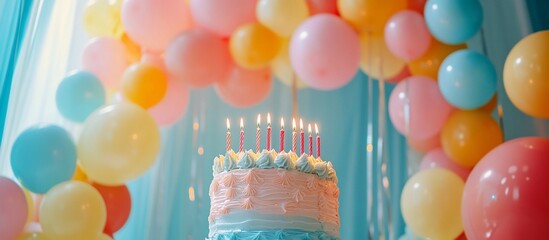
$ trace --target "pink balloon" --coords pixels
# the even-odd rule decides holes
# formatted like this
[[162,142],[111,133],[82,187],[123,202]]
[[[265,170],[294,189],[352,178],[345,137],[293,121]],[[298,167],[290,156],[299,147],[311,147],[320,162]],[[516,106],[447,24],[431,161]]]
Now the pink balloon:
[[549,139],[537,137],[524,137],[505,142],[488,153],[475,167],[471,173],[465,185],[462,204],[462,217],[466,236],[470,239],[546,239],[549,235],[549,192],[547,188],[549,184]]
[[[389,114],[391,121],[397,130],[402,134],[414,139],[428,139],[433,137],[439,133],[449,115],[452,111],[452,107],[446,101],[443,97],[437,85],[436,81],[424,76],[412,76],[398,83],[392,92],[389,101]],[[407,129],[406,120],[407,104],[409,104],[409,125]],[[408,134],[405,132],[408,128]]]
[[177,122],[184,114],[187,111],[189,99],[189,91],[187,87],[183,82],[171,78],[168,79],[167,90],[166,94],[161,102],[157,104],[148,110],[149,112],[160,126],[168,126],[173,124]]
[[385,41],[388,48],[395,56],[408,61],[416,59],[422,56],[429,48],[431,40],[431,36],[424,19],[420,13],[410,10],[404,10],[397,13],[390,18],[385,27]]
[[0,239],[14,239],[23,231],[28,215],[28,208],[25,196],[23,191],[15,182],[8,178],[0,176]]
[[437,148],[428,152],[423,158],[420,167],[421,170],[429,169],[434,168],[441,168],[449,170],[453,172],[462,178],[465,183],[471,171],[471,169],[466,168],[459,165],[454,161],[447,156],[441,148]]
[[309,18],[299,26],[293,35],[290,45],[290,60],[298,76],[311,87],[321,90],[332,90],[343,86],[352,80],[359,67],[360,55],[360,47],[358,35],[351,27],[338,17],[331,14],[319,14]]
[[411,76],[411,73],[408,67],[406,66],[405,65],[401,72],[397,74],[397,75],[390,78],[386,80],[386,82],[394,84],[399,82],[402,80]]
[[307,0],[308,8],[309,6],[310,15],[313,15],[323,13],[331,13],[329,14],[339,15],[337,7],[337,0]]
[[141,60],[141,62],[150,64],[155,66],[165,71],[166,71],[166,66],[164,60],[162,56],[158,54],[147,52],[146,52],[142,55]]
[[128,66],[128,62],[126,56],[126,49],[123,43],[113,38],[107,37],[99,37],[91,40],[84,49],[82,56],[82,65],[85,70],[87,70],[97,76],[106,88],[118,88],[120,84],[123,73]]
[[257,70],[250,70],[244,69],[233,63],[227,79],[216,84],[216,91],[221,99],[232,106],[241,108],[253,106],[265,99],[270,93],[272,86],[272,77],[269,68]]
[[165,49],[172,39],[182,32],[188,29],[192,26],[192,19],[187,4],[182,0],[125,0],[122,5],[121,14],[122,23],[126,31],[131,38],[133,40],[144,48],[153,51],[160,52]]
[[229,37],[236,28],[244,24],[256,21],[256,6],[257,0],[229,0],[231,1],[223,0],[190,0],[190,7],[191,13],[197,25],[223,37]]
[[231,62],[231,58],[228,48],[227,43],[215,35],[204,30],[200,29],[194,29],[186,32],[175,38],[166,50],[166,64],[168,72],[173,76],[193,87],[206,87],[220,79],[225,79]]
[[420,139],[408,138],[408,142],[411,147],[416,150],[420,152],[425,153],[431,150],[442,147],[441,146],[440,133],[437,134],[431,137],[424,139]]

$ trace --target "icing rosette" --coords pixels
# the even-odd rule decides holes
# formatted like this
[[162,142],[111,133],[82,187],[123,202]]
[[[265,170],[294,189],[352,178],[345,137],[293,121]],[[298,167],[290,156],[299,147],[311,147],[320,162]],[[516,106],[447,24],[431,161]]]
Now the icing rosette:
[[309,160],[307,154],[302,154],[298,159],[296,163],[296,168],[300,171],[306,173],[312,173],[314,169],[314,167]]
[[226,153],[223,165],[223,169],[226,171],[229,171],[237,168],[237,160],[238,156],[234,152],[233,150],[230,150]]
[[256,156],[254,152],[250,150],[249,150],[245,152],[244,152],[240,158],[240,159],[237,164],[240,169],[248,169],[256,167]]
[[219,157],[215,157],[214,162],[213,166],[212,164],[212,169],[215,175],[216,174],[222,172],[223,172],[223,168],[224,158],[226,158],[222,155],[217,156]]
[[324,162],[317,162],[315,165],[315,171],[318,176],[322,179],[326,179],[328,176],[329,175],[329,171],[326,163]]
[[258,158],[256,162],[257,167],[261,169],[268,169],[275,168],[276,166],[274,163],[274,151],[271,151],[263,150]]
[[279,168],[283,168],[289,170],[293,170],[295,169],[295,165],[292,160],[290,156],[286,152],[282,152],[280,153],[279,153],[274,162],[277,167]]

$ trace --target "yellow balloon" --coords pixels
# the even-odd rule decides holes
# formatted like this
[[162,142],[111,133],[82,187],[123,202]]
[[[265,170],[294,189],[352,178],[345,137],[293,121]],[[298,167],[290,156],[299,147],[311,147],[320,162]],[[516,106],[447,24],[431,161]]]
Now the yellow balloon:
[[89,180],[85,172],[83,171],[81,166],[79,165],[81,164],[77,164],[77,166],[73,175],[72,180],[77,181],[79,181],[87,183],[89,182]]
[[45,234],[44,234],[40,232],[26,232],[24,233],[23,233],[17,237],[17,240],[48,240],[48,239]]
[[34,201],[32,195],[32,193],[28,190],[22,187],[22,189],[24,193],[28,208],[28,210],[27,223],[32,222],[34,214]]
[[244,68],[251,69],[260,69],[268,66],[271,61],[277,54],[280,47],[280,42],[277,35],[266,27],[258,23],[251,23],[239,27],[231,36],[229,44],[231,55],[237,64]]
[[77,152],[81,166],[88,176],[90,180],[97,182],[103,185],[121,185],[140,176],[154,163],[160,148],[160,135],[158,127],[155,121],[148,112],[136,105],[126,102],[122,102],[117,104],[107,106],[91,114],[86,121],[78,142]]
[[125,97],[130,101],[144,108],[149,108],[157,104],[164,98],[167,87],[167,76],[163,70],[151,64],[143,63],[135,63],[129,67],[124,73],[122,81],[122,91]]
[[497,122],[492,117],[489,112],[481,110],[475,110],[473,111],[455,111],[447,120],[441,132],[441,141],[443,149],[448,156],[457,163],[466,167],[473,167],[489,152],[503,142],[503,134]]
[[85,8],[83,14],[83,22],[84,28],[90,35],[95,36],[108,36],[117,38],[121,36],[124,30],[122,25],[121,18],[119,2],[122,1],[97,0],[93,0],[88,2],[88,4]]
[[305,20],[309,17],[309,12],[306,0],[258,0],[256,7],[256,14],[258,21],[269,28],[281,37],[290,37],[297,27]]
[[133,41],[125,32],[121,37],[120,39],[121,41],[124,45],[126,47],[127,59],[129,63],[134,63],[140,60],[142,55],[141,48],[138,44]]
[[383,33],[386,23],[392,15],[401,10],[406,9],[407,4],[407,0],[393,0],[389,1],[385,0],[338,0],[338,9],[342,18],[348,22],[357,30],[363,33],[369,32],[374,33]]
[[100,235],[97,239],[98,240],[113,240],[113,238],[112,238],[108,235],[104,233]]
[[95,240],[102,232],[106,222],[106,207],[101,195],[95,188],[88,184],[76,181],[69,181],[57,185],[47,192],[42,201],[40,209],[40,223],[44,233],[49,238],[59,240],[71,240],[75,239],[90,240]]
[[371,77],[378,79],[388,79],[398,75],[402,71],[406,64],[405,62],[392,54],[388,49],[385,43],[384,36],[379,34],[364,33],[360,35],[361,53],[361,58],[360,65],[362,70]]
[[463,229],[461,214],[461,202],[464,186],[463,180],[457,174],[445,169],[436,168],[421,171],[412,176],[405,185],[401,197],[401,208],[404,219],[408,227],[415,233],[421,236],[433,239],[449,240],[454,239],[462,233]]
[[410,71],[413,75],[424,75],[436,80],[438,79],[438,71],[441,64],[446,57],[452,53],[458,50],[467,48],[466,44],[454,45],[448,45],[440,42],[432,37],[432,40],[430,46],[427,52],[421,57],[417,59],[412,61],[408,64]]
[[512,103],[520,110],[525,113],[534,117],[543,118],[549,118],[549,30],[545,30],[527,36],[515,45],[507,57],[504,67],[504,87]]
[[272,71],[276,78],[286,85],[291,87],[293,84],[294,77],[296,81],[297,88],[306,88],[307,84],[296,75],[289,58],[289,39],[282,39],[281,42],[281,46],[279,51],[276,57],[272,61],[270,65]]

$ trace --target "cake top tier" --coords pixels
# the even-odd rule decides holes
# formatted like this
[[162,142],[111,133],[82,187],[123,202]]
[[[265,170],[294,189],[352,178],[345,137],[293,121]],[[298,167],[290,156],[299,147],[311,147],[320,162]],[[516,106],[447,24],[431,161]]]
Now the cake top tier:
[[335,171],[331,162],[325,162],[320,157],[316,158],[303,153],[299,158],[298,155],[292,151],[288,152],[277,152],[271,149],[272,150],[263,150],[260,154],[250,150],[243,152],[236,153],[232,150],[227,151],[225,155],[226,156],[220,155],[214,159],[214,162],[212,167],[214,176],[219,173],[236,169],[249,169],[253,168],[266,169],[282,168],[291,171],[297,171],[305,173],[314,174],[318,175],[321,179],[325,179],[337,183],[338,179]]

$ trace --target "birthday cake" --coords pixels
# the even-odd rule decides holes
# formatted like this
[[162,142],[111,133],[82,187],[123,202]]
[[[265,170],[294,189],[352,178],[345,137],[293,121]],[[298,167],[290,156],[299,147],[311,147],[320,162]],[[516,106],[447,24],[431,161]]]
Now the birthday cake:
[[339,192],[336,173],[331,163],[303,154],[299,157],[291,151],[287,153],[283,151],[279,153],[273,150],[257,153],[251,150],[237,154],[230,149],[225,156],[221,155],[214,159],[213,170],[214,177],[210,186],[211,209],[209,219],[209,239],[339,239],[339,230],[340,226],[338,210],[339,205],[338,198]]

